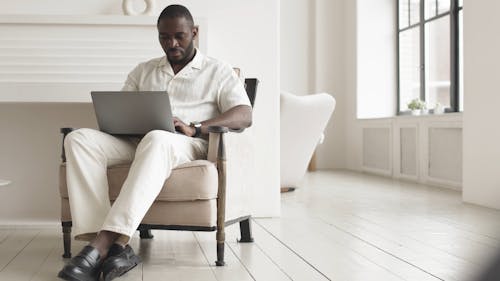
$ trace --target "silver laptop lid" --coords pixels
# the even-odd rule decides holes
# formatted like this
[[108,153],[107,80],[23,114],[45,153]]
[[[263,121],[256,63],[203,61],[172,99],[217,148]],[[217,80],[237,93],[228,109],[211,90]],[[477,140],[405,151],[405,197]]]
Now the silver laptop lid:
[[170,102],[168,94],[164,91],[112,92],[109,91],[105,92],[92,91],[91,94],[99,128],[102,131],[110,134],[129,135],[143,135],[152,130],[163,130],[175,132],[172,116]]

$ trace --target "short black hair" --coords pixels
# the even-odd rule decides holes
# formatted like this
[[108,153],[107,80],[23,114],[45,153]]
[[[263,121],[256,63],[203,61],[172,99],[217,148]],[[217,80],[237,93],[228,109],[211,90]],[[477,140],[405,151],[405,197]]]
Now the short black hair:
[[159,24],[160,20],[166,18],[175,18],[182,17],[186,18],[194,27],[194,21],[192,16],[190,12],[185,6],[179,5],[170,5],[163,9],[158,18],[157,24]]

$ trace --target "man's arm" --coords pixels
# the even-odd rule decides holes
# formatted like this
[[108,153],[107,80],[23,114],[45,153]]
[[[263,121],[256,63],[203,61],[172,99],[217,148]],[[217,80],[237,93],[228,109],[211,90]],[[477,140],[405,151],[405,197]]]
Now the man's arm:
[[[202,124],[201,129],[202,134],[208,134],[208,126],[222,126],[227,127],[231,129],[243,129],[251,126],[252,122],[252,107],[245,105],[238,105],[228,110],[222,114],[214,118],[203,121],[200,123]],[[181,120],[174,118],[174,125],[177,130],[183,133],[188,136],[194,136],[196,132],[195,128],[191,127],[187,124],[186,124]]]

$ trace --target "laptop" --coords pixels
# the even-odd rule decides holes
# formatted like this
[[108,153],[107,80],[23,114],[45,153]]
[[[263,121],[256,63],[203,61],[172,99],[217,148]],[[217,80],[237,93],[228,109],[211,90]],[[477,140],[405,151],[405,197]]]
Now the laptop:
[[106,91],[92,91],[91,95],[99,128],[103,132],[116,135],[144,135],[150,131],[155,130],[165,130],[171,132],[176,132],[173,123],[170,101],[168,94],[164,91],[140,91],[136,92]]

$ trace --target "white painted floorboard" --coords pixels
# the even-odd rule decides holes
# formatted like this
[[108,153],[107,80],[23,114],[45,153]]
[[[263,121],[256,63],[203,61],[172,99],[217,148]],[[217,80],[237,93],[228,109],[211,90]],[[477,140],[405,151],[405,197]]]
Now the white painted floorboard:
[[[282,194],[282,216],[278,218],[260,218],[253,221],[254,243],[238,243],[239,233],[238,225],[229,226],[226,231],[225,267],[215,267],[216,251],[215,232],[152,231],[155,236],[152,240],[140,240],[137,234],[132,238],[131,245],[144,262],[119,279],[125,281],[152,280],[249,281],[302,280],[306,281],[325,280],[355,281],[388,280],[428,281],[443,280],[469,281],[488,263],[491,257],[500,251],[500,211],[462,203],[460,193],[456,191],[397,181],[391,179],[344,171],[310,173],[306,176],[301,187],[292,193]],[[56,275],[65,262],[62,258],[62,235],[59,227],[8,228],[0,226],[0,281],[40,281],[57,280]],[[73,241],[72,253],[76,253],[84,246],[85,242]]]

